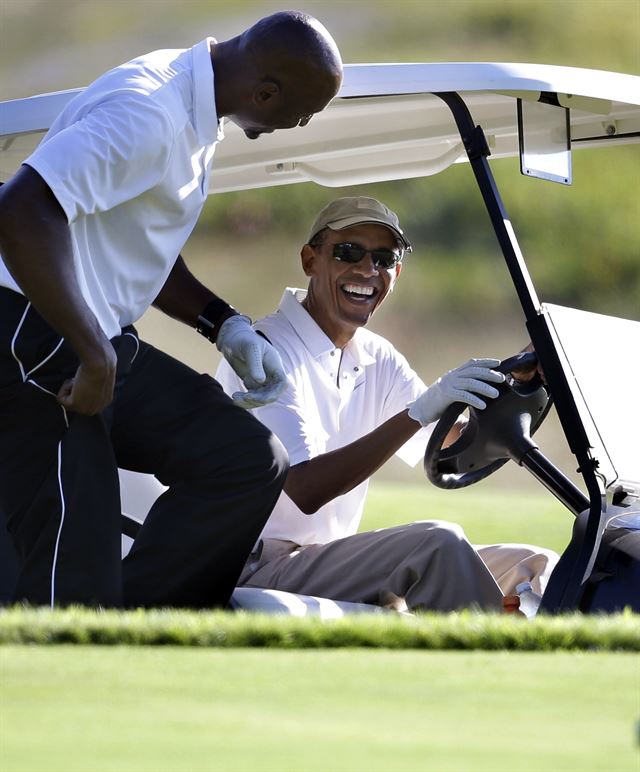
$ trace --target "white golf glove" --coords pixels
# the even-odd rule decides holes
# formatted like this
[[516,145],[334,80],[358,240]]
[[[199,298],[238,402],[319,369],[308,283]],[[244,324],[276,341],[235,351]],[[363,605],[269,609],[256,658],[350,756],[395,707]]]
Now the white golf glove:
[[242,315],[233,315],[222,323],[215,344],[247,388],[247,392],[235,392],[232,396],[233,403],[246,408],[256,408],[275,401],[286,387],[286,378],[280,357],[275,348],[252,328],[250,319]]
[[489,383],[504,383],[505,375],[492,369],[500,364],[499,359],[471,359],[466,363],[440,377],[417,399],[409,405],[409,416],[424,426],[439,419],[448,406],[456,402],[462,402],[481,410],[486,407],[486,403],[477,394],[487,398],[496,398],[500,392]]

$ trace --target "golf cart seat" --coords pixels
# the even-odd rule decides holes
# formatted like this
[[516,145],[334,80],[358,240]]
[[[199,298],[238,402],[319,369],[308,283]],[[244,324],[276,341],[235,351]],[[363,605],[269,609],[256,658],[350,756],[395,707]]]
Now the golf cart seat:
[[[232,610],[295,616],[318,616],[322,619],[336,619],[352,613],[380,613],[386,611],[382,607],[363,603],[357,603],[255,587],[237,587],[232,595],[229,604]],[[166,489],[156,478],[151,475],[119,470],[123,514],[123,557],[131,547],[135,533],[158,496]]]
[[[348,614],[361,613],[386,613],[387,609],[371,604],[344,601],[255,587],[237,587],[233,593],[228,606],[235,611],[254,612],[266,614],[280,614],[299,617],[315,616],[324,620],[341,618]],[[127,554],[147,512],[165,488],[156,478],[151,475],[119,470],[123,513],[122,520],[122,557]],[[19,568],[19,562],[5,527],[0,529],[0,605],[11,603]]]
[[299,617],[312,616],[318,616],[322,619],[338,619],[348,614],[361,613],[384,613],[386,609],[371,604],[340,601],[319,597],[261,588],[251,587],[237,587],[232,595],[229,604],[230,608],[237,611],[247,611],[270,614],[282,614]]

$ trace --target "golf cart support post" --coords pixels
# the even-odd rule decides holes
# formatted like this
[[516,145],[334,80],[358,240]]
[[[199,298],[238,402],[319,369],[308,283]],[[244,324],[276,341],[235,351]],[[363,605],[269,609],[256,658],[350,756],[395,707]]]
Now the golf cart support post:
[[464,100],[455,92],[434,94],[444,101],[452,112],[522,308],[531,339],[554,397],[559,418],[571,450],[576,457],[589,494],[588,502],[574,486],[540,454],[531,459],[530,469],[540,481],[556,495],[569,484],[574,489],[572,505],[589,504],[589,515],[586,530],[579,534],[574,546],[572,569],[564,587],[551,587],[545,594],[543,608],[549,612],[577,608],[583,583],[587,578],[596,556],[605,524],[606,494],[596,473],[597,463],[589,454],[589,442],[552,340],[546,318],[541,312],[540,303],[487,160],[490,152],[482,127],[475,125]]

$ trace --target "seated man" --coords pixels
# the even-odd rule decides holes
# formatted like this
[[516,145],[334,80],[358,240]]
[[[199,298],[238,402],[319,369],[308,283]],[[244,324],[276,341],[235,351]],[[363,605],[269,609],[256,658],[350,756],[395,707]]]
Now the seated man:
[[[278,349],[288,374],[288,387],[275,403],[257,409],[254,414],[278,436],[288,450],[291,465],[283,491],[241,576],[239,584],[401,608],[449,611],[469,606],[500,610],[503,594],[512,594],[517,583],[528,580],[541,593],[559,556],[549,550],[525,545],[471,546],[459,525],[430,520],[357,534],[363,511],[369,477],[395,453],[413,465],[423,456],[430,424],[438,419],[449,404],[459,400],[481,409],[499,392],[490,384],[503,382],[504,376],[491,368],[500,362],[493,359],[473,360],[443,376],[428,388],[389,341],[365,329],[369,319],[391,291],[402,270],[402,256],[410,247],[395,214],[374,198],[338,198],[320,212],[301,251],[302,267],[309,278],[308,291],[286,289],[277,312],[256,323],[256,328]],[[229,394],[242,388],[241,382],[224,361],[216,376]],[[464,427],[464,418],[457,423],[447,441],[453,441]]]

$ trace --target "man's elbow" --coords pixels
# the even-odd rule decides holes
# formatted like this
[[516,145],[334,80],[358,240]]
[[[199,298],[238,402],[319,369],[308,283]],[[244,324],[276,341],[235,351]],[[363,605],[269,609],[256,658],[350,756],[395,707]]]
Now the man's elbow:
[[287,491],[285,486],[285,491],[289,497],[303,514],[308,515],[315,514],[324,502],[320,501],[315,497],[310,495],[305,495],[300,493]]
[[296,502],[299,509],[306,515],[312,515],[316,513],[320,508],[322,506],[322,502],[316,502],[309,500],[305,500],[299,504]]
[[337,496],[347,492],[349,488],[342,490],[337,490],[334,473],[326,468],[318,457],[311,460],[301,462],[290,467],[284,488],[285,492],[303,514],[308,515],[313,515],[322,507]]
[[313,515],[325,503],[311,487],[304,479],[304,475],[299,474],[301,470],[292,467],[289,472],[284,488],[284,490],[287,495],[301,512],[306,515]]

